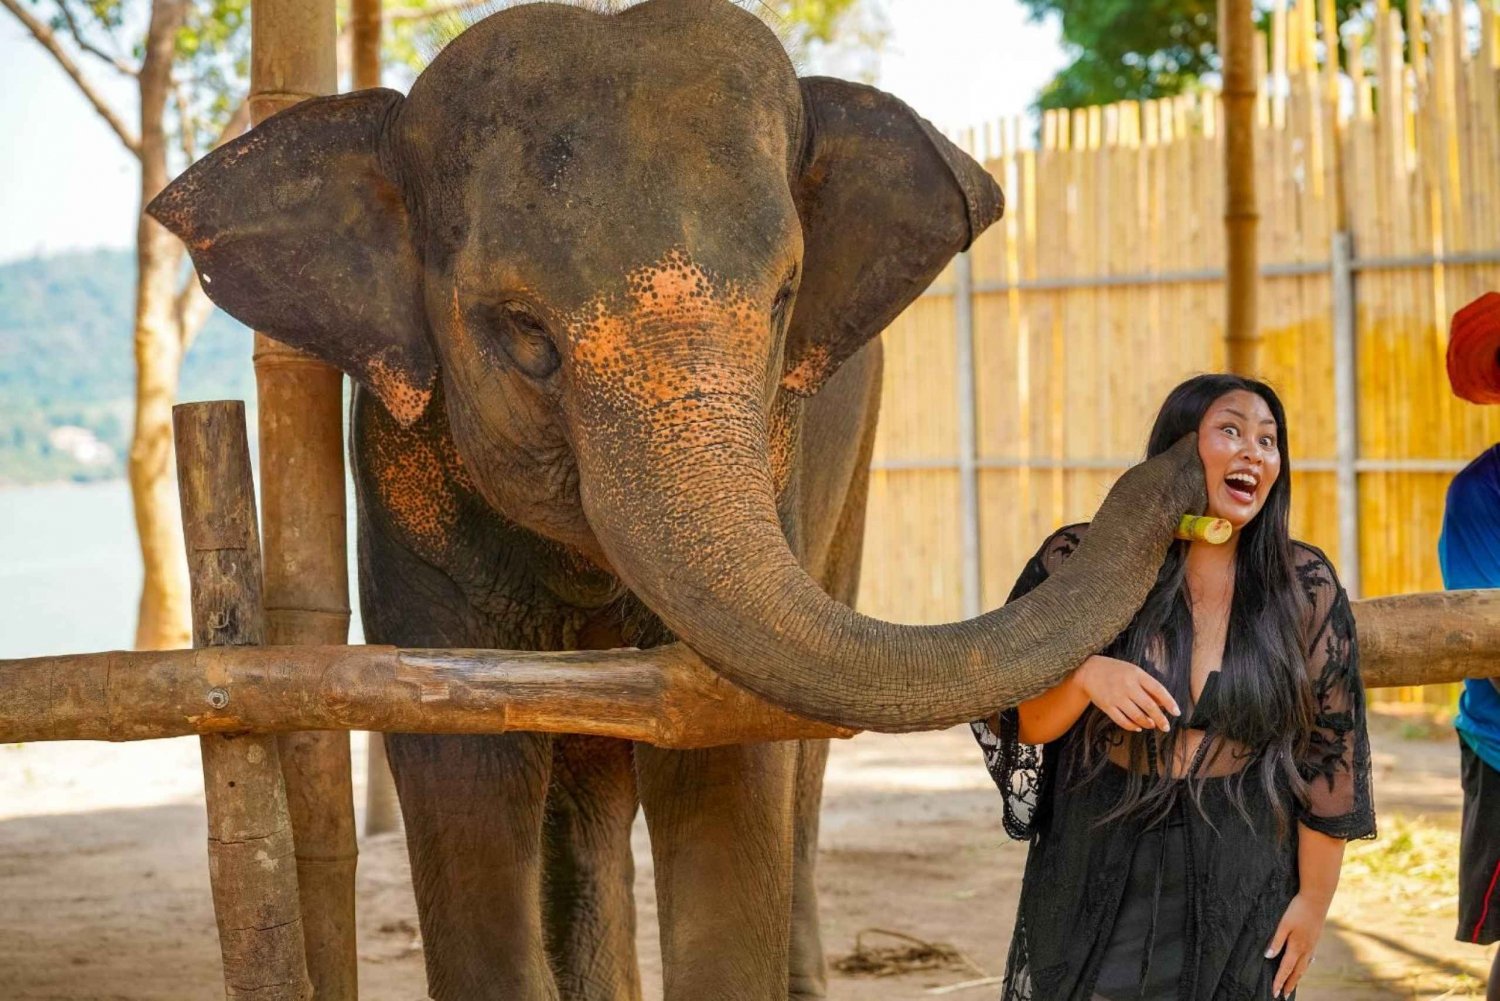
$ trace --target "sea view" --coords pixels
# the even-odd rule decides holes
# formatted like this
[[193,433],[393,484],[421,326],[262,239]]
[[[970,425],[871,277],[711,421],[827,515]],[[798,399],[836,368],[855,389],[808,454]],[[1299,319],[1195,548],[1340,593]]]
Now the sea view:
[[[128,486],[122,479],[86,485],[66,483],[0,488],[0,659],[130,648],[133,638],[141,574]],[[361,635],[356,612],[350,640],[357,643]]]

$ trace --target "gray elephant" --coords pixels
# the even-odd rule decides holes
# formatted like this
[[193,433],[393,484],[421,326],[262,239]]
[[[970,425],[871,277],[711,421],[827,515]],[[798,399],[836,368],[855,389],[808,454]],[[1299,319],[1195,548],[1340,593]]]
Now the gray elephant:
[[[188,244],[209,296],[238,319],[343,368],[355,381],[351,447],[359,507],[360,594],[369,639],[406,646],[589,650],[684,640],[730,681],[804,716],[861,728],[918,729],[970,719],[1036,691],[1115,635],[1147,591],[1177,518],[1202,493],[1189,450],[1123,480],[1069,568],[1025,601],[970,622],[926,629],[876,622],[853,613],[881,371],[877,334],[1002,212],[1001,192],[985,171],[899,101],[875,89],[830,79],[799,79],[773,31],[728,0],[652,0],[612,15],[552,3],[512,7],[469,27],[401,94],[381,89],[303,103],[193,165],[149,209]],[[404,812],[432,996],[443,999],[638,998],[629,826],[643,806],[654,850],[668,1000],[818,998],[825,990],[812,870],[826,742],[781,743],[681,752],[594,738],[517,734],[487,737],[390,735],[388,748]]]

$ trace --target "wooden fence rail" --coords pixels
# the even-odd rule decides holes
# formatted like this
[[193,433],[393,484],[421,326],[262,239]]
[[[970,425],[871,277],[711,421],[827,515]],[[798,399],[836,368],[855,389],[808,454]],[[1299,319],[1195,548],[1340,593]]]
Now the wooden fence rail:
[[[0,743],[72,739],[130,741],[191,734],[278,733],[300,730],[471,733],[526,731],[596,734],[682,748],[775,739],[852,736],[852,732],[798,718],[761,701],[714,675],[689,649],[673,645],[647,651],[627,650],[552,653],[463,650],[404,650],[383,646],[205,648],[197,650],[101,653],[0,661]],[[1491,674],[1500,658],[1500,590],[1403,595],[1354,603],[1365,683],[1371,688],[1444,683]]]

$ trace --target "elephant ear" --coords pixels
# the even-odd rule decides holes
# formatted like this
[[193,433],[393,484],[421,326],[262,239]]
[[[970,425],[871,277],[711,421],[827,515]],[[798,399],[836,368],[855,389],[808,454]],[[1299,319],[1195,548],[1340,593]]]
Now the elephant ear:
[[1003,212],[1003,195],[991,175],[900,100],[871,87],[829,78],[807,78],[801,81],[808,142],[795,194],[804,232],[804,260],[801,284],[787,337],[783,386],[797,395],[813,395],[842,362],[883,329],[932,282],[955,254],[965,249]]
[[374,89],[350,95],[308,100],[280,113],[192,165],[147,207],[148,213],[185,241],[208,297],[244,324],[338,367],[373,391],[397,419],[408,424],[421,415],[431,397],[436,370],[422,306],[421,266],[415,250],[402,193],[381,156],[386,126],[404,99],[394,90]]

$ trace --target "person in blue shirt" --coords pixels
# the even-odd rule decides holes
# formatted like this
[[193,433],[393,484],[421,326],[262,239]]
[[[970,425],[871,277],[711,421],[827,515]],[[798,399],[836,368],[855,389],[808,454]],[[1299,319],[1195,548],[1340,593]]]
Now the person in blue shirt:
[[[1500,678],[1466,680],[1455,724],[1461,739],[1463,806],[1459,867],[1459,940],[1487,945],[1500,941]],[[1447,589],[1500,588],[1500,447],[1499,443],[1481,454],[1456,476],[1447,493],[1438,553],[1444,584]],[[1490,293],[1461,310],[1454,318],[1448,357],[1450,381],[1456,394],[1475,403],[1500,403],[1500,295]],[[1497,949],[1487,988],[1487,1001],[1500,1001],[1500,953]]]

